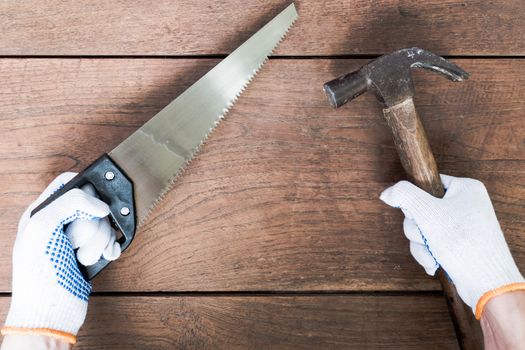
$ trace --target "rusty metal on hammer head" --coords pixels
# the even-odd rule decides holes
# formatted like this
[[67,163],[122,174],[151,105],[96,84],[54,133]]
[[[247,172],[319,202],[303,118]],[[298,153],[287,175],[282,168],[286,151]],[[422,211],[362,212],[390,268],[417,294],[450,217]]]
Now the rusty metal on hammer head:
[[374,91],[377,97],[386,108],[397,104],[414,95],[414,89],[410,73],[410,68],[424,68],[441,74],[453,81],[460,81],[468,78],[468,73],[449,61],[431,52],[414,47],[396,51],[372,61],[358,70],[335,79],[325,84],[324,89],[332,106],[339,107],[370,89]]

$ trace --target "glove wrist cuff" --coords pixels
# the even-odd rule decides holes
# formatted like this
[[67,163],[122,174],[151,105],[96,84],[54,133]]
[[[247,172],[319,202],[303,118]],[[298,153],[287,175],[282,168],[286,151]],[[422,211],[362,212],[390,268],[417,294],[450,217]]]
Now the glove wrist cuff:
[[14,283],[10,309],[5,322],[5,327],[10,327],[14,329],[49,329],[75,336],[84,322],[87,311],[87,302],[75,297],[58,285],[52,285],[47,288],[41,288],[38,294],[29,294],[25,292],[30,288],[20,288],[20,285]]
[[476,305],[475,314],[477,320],[480,320],[484,309],[487,303],[493,298],[499,295],[510,292],[517,291],[525,291],[525,282],[520,282],[518,283],[514,283],[508,284],[503,286],[489,291],[483,294],[479,299]]
[[73,334],[53,329],[49,328],[23,328],[21,327],[3,326],[0,333],[4,336],[9,335],[16,335],[14,334],[23,335],[41,335],[50,337],[58,339],[69,343],[70,344],[76,344],[76,336]]

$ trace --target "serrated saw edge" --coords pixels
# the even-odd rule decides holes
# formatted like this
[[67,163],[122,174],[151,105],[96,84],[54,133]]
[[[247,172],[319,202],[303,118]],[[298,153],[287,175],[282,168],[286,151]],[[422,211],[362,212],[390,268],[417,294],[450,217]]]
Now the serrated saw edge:
[[217,120],[212,128],[210,128],[198,146],[194,148],[188,160],[179,169],[173,176],[156,199],[147,210],[145,214],[138,223],[139,228],[148,219],[152,212],[158,204],[160,202],[164,199],[166,195],[173,187],[182,174],[193,160],[209,137],[226,116],[226,115],[236,102],[240,96],[258,73],[262,67],[269,59],[269,58],[286,36],[291,28],[297,20],[296,16],[283,33],[267,56],[258,67],[254,70],[252,74],[243,85],[242,87],[232,100],[228,103],[227,108],[224,109],[223,113],[218,116]]

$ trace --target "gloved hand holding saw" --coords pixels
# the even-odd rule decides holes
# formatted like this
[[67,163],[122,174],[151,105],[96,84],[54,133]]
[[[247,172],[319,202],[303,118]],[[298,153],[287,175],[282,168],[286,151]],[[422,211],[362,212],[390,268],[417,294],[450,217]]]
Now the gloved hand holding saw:
[[[137,224],[144,221],[152,209],[170,188],[177,177],[191,160],[246,87],[252,80],[298,17],[294,4],[290,4],[256,33],[135,132],[85,168],[79,175],[72,179],[72,174],[61,177],[39,198],[39,205],[34,205],[24,214],[14,249],[13,282],[13,296],[11,308],[3,334],[11,334],[4,341],[2,349],[29,348],[52,349],[75,341],[75,336],[86,315],[87,301],[92,287],[82,276],[76,263],[74,249],[78,247],[77,260],[85,265],[94,264],[82,270],[88,279],[95,277],[130,244],[136,232]],[[27,337],[25,344],[13,343],[15,338],[28,333],[37,334],[40,338],[37,344]],[[121,235],[117,244],[107,218],[108,214],[119,228]],[[95,198],[93,188],[77,188],[85,184],[91,184],[110,206]],[[63,342],[59,344],[49,344],[54,340]],[[36,214],[28,220],[30,212]],[[44,201],[53,192],[53,196]]]
[[[13,273],[12,302],[2,334],[7,335],[1,348],[37,348],[44,343],[55,343],[55,348],[67,348],[76,341],[76,335],[86,316],[88,298],[91,291],[91,283],[85,280],[80,271],[76,259],[85,266],[95,264],[102,256],[108,260],[114,260],[120,256],[120,247],[116,241],[116,234],[107,217],[109,210],[108,205],[97,198],[92,187],[88,184],[81,189],[72,189],[30,218],[30,213],[36,206],[74,177],[76,173],[64,173],[55,179],[39,197],[24,213],[21,218],[13,252]],[[42,335],[41,339],[33,335]]]

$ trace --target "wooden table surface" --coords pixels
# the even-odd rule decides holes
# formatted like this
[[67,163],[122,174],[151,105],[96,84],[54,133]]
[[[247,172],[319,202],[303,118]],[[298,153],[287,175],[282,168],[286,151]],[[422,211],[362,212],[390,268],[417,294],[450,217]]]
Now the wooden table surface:
[[[290,33],[143,228],[123,257],[95,280],[86,323],[79,333],[78,349],[268,349],[336,348],[345,349],[458,349],[457,342],[439,284],[412,260],[401,228],[402,214],[378,201],[379,192],[404,176],[379,105],[370,93],[339,110],[330,108],[323,94],[322,84],[338,75],[355,69],[378,55],[408,46],[419,46],[445,56],[471,73],[471,80],[455,84],[429,72],[415,72],[416,102],[442,173],[478,178],[486,184],[518,266],[525,271],[525,2],[518,0],[337,1],[297,0],[299,19]],[[285,7],[290,1],[95,1],[13,1],[0,2],[0,235],[3,241],[0,257],[0,318],[7,314],[11,288],[11,250],[21,212],[57,174],[66,171],[79,171],[130,134]]]

